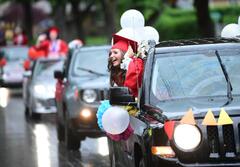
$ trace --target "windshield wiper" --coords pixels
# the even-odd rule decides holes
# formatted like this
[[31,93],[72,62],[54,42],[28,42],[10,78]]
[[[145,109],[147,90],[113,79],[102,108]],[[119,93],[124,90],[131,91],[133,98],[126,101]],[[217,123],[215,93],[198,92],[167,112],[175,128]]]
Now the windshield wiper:
[[98,73],[98,72],[88,69],[80,67],[77,67],[77,69],[88,72],[89,73],[94,74],[100,76],[107,76],[107,74]]
[[232,92],[233,88],[232,87],[232,83],[231,85],[230,79],[225,66],[222,62],[222,60],[217,50],[216,49],[215,54],[217,57],[218,61],[220,65],[224,75],[227,82],[227,95],[228,99],[227,103],[226,103],[222,106],[225,106],[231,103],[233,99]]

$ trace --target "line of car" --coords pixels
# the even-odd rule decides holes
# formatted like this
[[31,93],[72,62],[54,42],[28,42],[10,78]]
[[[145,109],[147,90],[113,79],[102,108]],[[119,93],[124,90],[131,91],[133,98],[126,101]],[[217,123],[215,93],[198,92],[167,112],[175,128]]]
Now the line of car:
[[[139,113],[136,117],[131,116],[131,124],[135,133],[126,141],[117,142],[109,139],[110,162],[112,167],[119,166],[131,166],[136,167],[157,166],[240,166],[240,144],[240,113],[239,88],[240,77],[239,72],[240,60],[239,39],[213,38],[215,39],[202,39],[160,42],[157,46],[149,40],[150,48],[146,59],[142,86],[139,91],[138,101],[132,100],[131,95],[126,87],[113,87],[109,89],[109,75],[107,68],[109,46],[89,47],[82,47],[71,51],[66,59],[39,59],[32,65],[32,72],[25,71],[24,90],[26,113],[30,118],[39,118],[39,113],[44,113],[52,111],[52,99],[54,99],[57,116],[57,126],[58,140],[65,143],[67,149],[78,150],[86,136],[97,137],[104,135],[97,126],[96,112],[101,100],[110,99],[111,105],[122,105],[131,104],[138,107]],[[219,111],[222,107],[226,109],[234,124],[207,126],[201,124],[209,108],[211,108],[215,117],[220,117]],[[178,123],[191,106],[197,125],[185,125]],[[175,121],[171,139],[164,129],[167,120]],[[43,70],[43,66],[52,70],[52,75],[44,79],[37,80]],[[55,94],[51,93],[51,89],[44,85],[43,81],[47,82],[53,75],[56,80],[52,84],[55,90]],[[39,97],[47,94],[52,94],[42,102]],[[50,65],[39,65],[45,63]],[[62,65],[56,67],[58,63]],[[44,110],[39,108],[44,106]]]
[[109,81],[109,74],[107,69],[108,57],[108,51],[110,46],[87,46],[85,47],[77,48],[70,50],[69,55],[65,58],[40,58],[33,62],[30,69],[24,72],[23,87],[23,98],[26,116],[30,119],[40,119],[42,114],[51,113],[56,113],[57,132],[58,140],[65,143],[67,148],[71,150],[79,150],[81,143],[86,137],[99,137],[104,135],[98,127],[96,119],[96,112],[101,100],[108,99]]
[[86,137],[99,137],[104,135],[97,126],[96,113],[101,100],[108,99],[109,81],[109,73],[107,68],[108,58],[108,52],[111,46],[91,46],[77,47],[70,49],[69,53],[67,57],[53,58],[40,58],[31,62],[31,67],[24,70],[24,61],[27,57],[29,48],[26,46],[18,46],[1,48],[2,53],[7,59],[7,64],[2,67],[1,80],[1,86],[11,87],[9,86],[22,86],[22,94],[26,117],[30,120],[39,120],[43,114],[55,113],[56,115],[58,141],[65,142],[67,148],[71,150],[79,150],[81,143]]

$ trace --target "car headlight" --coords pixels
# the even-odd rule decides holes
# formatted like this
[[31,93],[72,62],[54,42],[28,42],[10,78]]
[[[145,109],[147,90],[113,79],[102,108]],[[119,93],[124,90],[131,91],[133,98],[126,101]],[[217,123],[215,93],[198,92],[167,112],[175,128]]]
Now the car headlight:
[[194,149],[199,146],[199,145],[201,141],[201,133],[197,127],[193,125],[185,124],[181,124],[177,126],[174,131],[173,138],[176,145],[180,150],[186,151],[190,151]]
[[97,98],[97,95],[95,91],[90,89],[88,90],[84,90],[82,94],[82,98],[85,102],[90,103],[94,102]]
[[84,108],[86,109],[81,110],[80,112],[80,116],[83,118],[87,119],[91,117],[92,115],[92,113],[90,109]]
[[34,88],[34,92],[38,95],[44,95],[46,91],[45,87],[42,85],[35,85]]

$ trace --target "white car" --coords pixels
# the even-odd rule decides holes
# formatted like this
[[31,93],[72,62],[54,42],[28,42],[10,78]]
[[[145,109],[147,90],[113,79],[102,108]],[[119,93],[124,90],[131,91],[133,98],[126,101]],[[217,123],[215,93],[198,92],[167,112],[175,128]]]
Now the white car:
[[2,85],[7,87],[14,86],[12,87],[20,86],[22,85],[24,68],[23,69],[23,64],[24,60],[28,57],[28,49],[30,49],[26,46],[7,46],[9,47],[4,47],[0,49],[4,54],[5,59],[6,57],[7,62],[5,66],[3,68],[3,72],[1,73]]
[[23,96],[25,107],[25,112],[28,117],[39,119],[41,114],[54,113],[56,112],[55,97],[55,93],[56,81],[53,74],[55,70],[59,70],[63,68],[64,61],[65,60],[61,58],[57,59],[48,59],[42,58],[35,61],[32,68],[32,71],[27,71],[24,73],[23,92]]

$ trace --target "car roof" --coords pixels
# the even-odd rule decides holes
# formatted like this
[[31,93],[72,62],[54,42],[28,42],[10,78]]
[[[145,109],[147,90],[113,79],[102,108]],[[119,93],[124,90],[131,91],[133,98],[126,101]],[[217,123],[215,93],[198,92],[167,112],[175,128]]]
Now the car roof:
[[8,46],[2,46],[1,45],[0,50],[3,49],[10,49],[17,48],[15,49],[20,48],[24,48],[28,49],[30,47],[26,45],[10,45]]
[[156,45],[155,47],[156,49],[156,53],[165,53],[174,52],[193,51],[211,49],[233,48],[237,48],[240,49],[240,39],[238,38],[204,38],[202,39],[197,39],[179,40],[175,40],[163,41]]
[[65,57],[53,58],[47,58],[41,57],[43,58],[39,58],[35,61],[44,62],[48,62],[61,60],[65,60]]
[[109,45],[99,45],[97,46],[85,46],[78,48],[75,49],[73,53],[73,55],[74,57],[80,54],[77,53],[82,52],[91,51],[102,50],[106,50],[110,49],[111,46]]
[[94,46],[84,46],[76,49],[78,50],[85,51],[89,51],[99,49],[110,49],[110,45],[98,45]]

